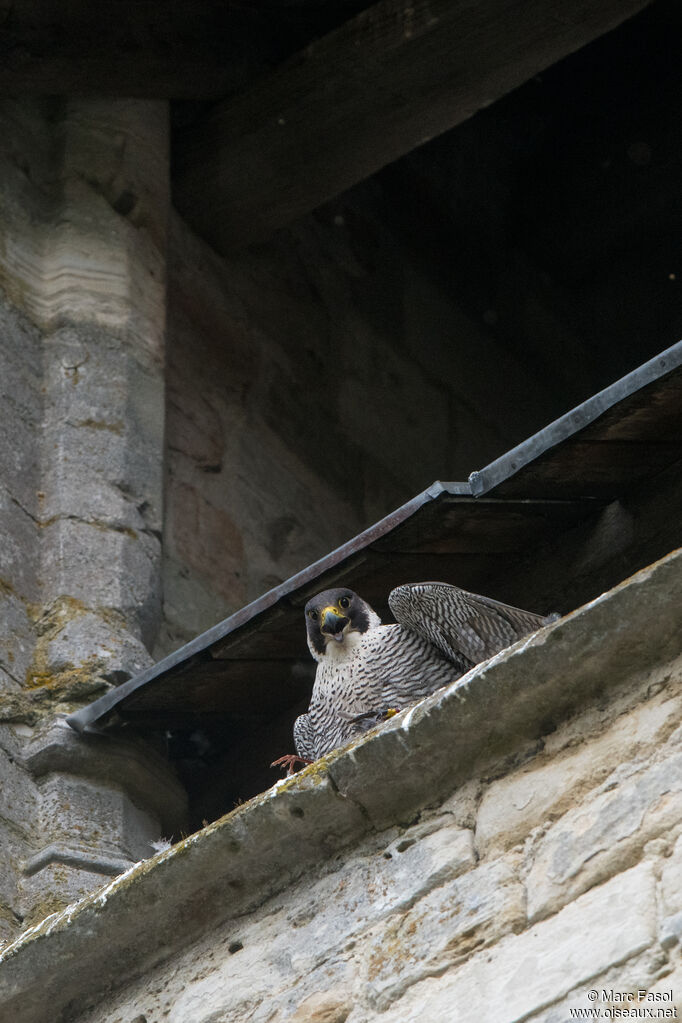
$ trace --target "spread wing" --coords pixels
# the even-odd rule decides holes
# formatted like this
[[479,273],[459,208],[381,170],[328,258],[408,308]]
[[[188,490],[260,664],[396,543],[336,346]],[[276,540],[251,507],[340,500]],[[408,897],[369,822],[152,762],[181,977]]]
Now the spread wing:
[[427,582],[396,587],[389,596],[389,605],[397,621],[403,626],[417,633],[430,642],[447,658],[456,662],[466,657],[471,666],[492,656],[552,620],[445,583]]

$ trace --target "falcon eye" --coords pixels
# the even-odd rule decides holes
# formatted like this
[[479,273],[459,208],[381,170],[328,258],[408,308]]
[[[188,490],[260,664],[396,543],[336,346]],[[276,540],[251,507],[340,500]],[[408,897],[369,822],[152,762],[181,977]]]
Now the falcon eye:
[[317,620],[318,618],[318,612],[314,610],[310,610],[308,613],[309,617],[313,620]]
[[351,600],[345,596],[340,598],[339,602],[339,606],[344,609],[346,609],[350,606]]

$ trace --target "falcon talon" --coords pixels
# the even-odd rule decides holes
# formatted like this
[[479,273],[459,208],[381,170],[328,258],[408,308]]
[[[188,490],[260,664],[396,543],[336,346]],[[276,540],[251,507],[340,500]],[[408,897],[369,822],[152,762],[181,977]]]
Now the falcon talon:
[[308,713],[299,716],[294,723],[294,739],[298,757],[281,757],[273,766],[288,766],[290,774],[297,759],[307,764],[344,744],[465,674],[476,664],[486,660],[548,622],[543,617],[438,581],[397,586],[389,595],[389,604],[398,624],[384,625],[371,606],[349,588],[328,589],[309,600],[305,608],[308,647],[318,664]]
[[270,764],[270,768],[287,768],[287,776],[291,776],[295,773],[294,764],[299,763],[303,765],[311,765],[314,761],[305,757],[294,754],[287,754],[277,759]]

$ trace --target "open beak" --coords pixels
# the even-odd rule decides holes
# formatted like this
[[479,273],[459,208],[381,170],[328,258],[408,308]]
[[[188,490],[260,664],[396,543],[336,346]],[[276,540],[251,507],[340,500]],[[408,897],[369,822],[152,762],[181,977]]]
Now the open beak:
[[321,613],[321,630],[322,634],[329,636],[339,643],[343,640],[345,627],[349,622],[349,618],[341,614],[337,608],[328,606]]

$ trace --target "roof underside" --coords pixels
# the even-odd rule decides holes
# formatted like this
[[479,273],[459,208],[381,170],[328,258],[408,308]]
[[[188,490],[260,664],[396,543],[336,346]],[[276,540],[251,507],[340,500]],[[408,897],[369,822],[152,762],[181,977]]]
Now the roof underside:
[[[291,721],[308,700],[314,667],[307,651],[301,609],[311,595],[338,582],[356,589],[386,617],[389,589],[403,582],[438,578],[534,610],[567,612],[682,542],[679,463],[682,458],[682,341],[566,415],[462,483],[437,483],[356,537],[139,675],[67,719],[76,730],[120,723],[153,733],[175,728],[187,733],[198,728],[221,737],[221,745],[233,762],[267,764],[269,757],[290,747]],[[258,791],[268,776],[261,776],[247,787]]]

